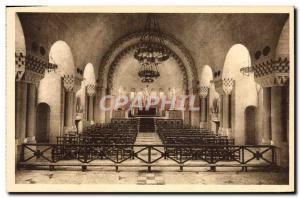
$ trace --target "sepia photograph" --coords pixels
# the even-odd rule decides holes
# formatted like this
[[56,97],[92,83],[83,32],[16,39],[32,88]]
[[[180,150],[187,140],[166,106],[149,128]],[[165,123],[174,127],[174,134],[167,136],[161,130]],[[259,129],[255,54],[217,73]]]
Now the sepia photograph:
[[6,148],[7,192],[204,192],[295,192],[294,70],[294,7],[90,7],[60,7],[42,6],[38,7],[6,7],[6,30],[7,116]]

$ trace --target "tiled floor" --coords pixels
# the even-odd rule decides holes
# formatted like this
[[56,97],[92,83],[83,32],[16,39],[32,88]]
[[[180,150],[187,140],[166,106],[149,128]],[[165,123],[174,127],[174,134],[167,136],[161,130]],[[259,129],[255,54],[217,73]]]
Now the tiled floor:
[[141,173],[140,177],[139,175],[137,179],[137,184],[140,185],[164,185],[165,183],[164,178],[160,175],[162,174],[152,172],[150,173],[144,172],[146,173]]

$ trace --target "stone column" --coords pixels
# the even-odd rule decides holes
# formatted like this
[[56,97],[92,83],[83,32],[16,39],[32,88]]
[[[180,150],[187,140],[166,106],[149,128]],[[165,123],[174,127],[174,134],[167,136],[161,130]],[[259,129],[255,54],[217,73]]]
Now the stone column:
[[289,156],[288,148],[288,144],[286,139],[285,141],[283,137],[287,131],[288,133],[287,128],[283,127],[285,126],[286,119],[287,118],[283,117],[284,108],[287,108],[283,104],[283,91],[284,87],[280,86],[275,86],[271,88],[271,121],[272,137],[271,144],[277,147],[277,154],[278,164],[283,167],[288,167],[288,154]]
[[101,92],[101,88],[97,86],[96,85],[95,92],[96,90],[94,101],[93,107],[94,107],[93,111],[94,113],[93,118],[94,116],[94,121],[97,123],[101,123],[100,106],[100,102],[102,94]]
[[264,88],[263,89],[263,136],[262,143],[265,144],[270,144],[271,142],[272,137],[271,130],[272,132],[271,123],[271,89],[270,87],[266,87]]
[[74,115],[73,112],[74,96],[74,95],[73,91],[66,91],[65,94],[65,102],[66,108],[65,108],[66,110],[65,115],[66,113],[65,127],[67,127],[69,129],[74,125],[73,120]]
[[26,135],[26,126],[27,98],[27,85],[26,83],[21,81],[17,81],[16,84],[16,89],[15,104],[16,102],[15,115],[16,120],[15,124],[16,138],[18,142],[18,144],[23,143]]
[[36,99],[37,95],[36,90],[36,85],[34,84],[28,83],[27,86],[27,106],[26,125],[26,134],[27,142],[32,143],[36,142],[35,141],[36,129]]
[[207,117],[208,106],[207,99],[209,87],[205,86],[201,86],[200,89],[200,105],[201,103],[200,108],[200,128],[207,128],[208,125],[207,120],[208,122]]
[[89,124],[93,124],[95,123],[94,120],[94,97],[96,92],[95,91],[95,85],[91,84],[90,84],[86,86],[86,91],[88,98],[88,103],[87,116],[87,120],[91,123]]
[[219,128],[217,132],[218,134],[223,135],[223,100],[224,96],[223,98],[224,93],[223,88],[223,80],[220,78],[218,78],[213,81],[214,82],[215,90],[219,95],[219,107],[218,111],[219,110],[217,119],[219,120]]
[[98,107],[96,108],[98,108],[100,112],[99,117],[100,115],[100,123],[105,123],[105,111],[102,109],[100,109],[100,105],[99,107],[101,99],[106,95],[106,91],[105,88],[101,88],[101,91],[99,100]]
[[282,114],[282,87],[272,87],[271,90],[271,119],[272,137],[272,144],[277,145],[282,141],[282,135],[283,131],[282,122],[283,121]]
[[225,133],[224,134],[224,135],[228,135],[228,137],[230,132],[231,126],[231,116],[230,99],[231,99],[230,95],[227,95],[227,94],[223,96],[223,128]]
[[192,110],[190,111],[191,115],[191,125],[195,127],[199,127],[200,125],[200,97],[197,91],[195,89],[193,92],[194,96],[195,96],[193,104],[190,100],[189,102],[191,102],[190,105],[190,109],[191,107],[195,108],[199,108],[199,110]]
[[88,96],[89,103],[88,107],[89,105],[88,114],[88,121],[93,122],[94,122],[94,96]]
[[219,117],[220,121],[220,125],[219,132],[217,133],[222,134],[223,130],[223,100],[224,98],[222,93],[220,96],[220,104],[219,115],[220,113]]
[[74,131],[73,127],[75,124],[75,118],[74,113],[75,115],[74,108],[74,93],[75,77],[72,75],[64,75],[63,78],[63,82],[65,90],[65,113],[64,111],[65,115],[64,132]]
[[231,113],[232,115],[231,108],[231,94],[233,90],[234,82],[233,78],[224,78],[223,81],[223,88],[225,95],[224,93],[223,100],[223,134],[226,135],[231,138],[233,137],[232,133],[231,118],[232,118]]
[[289,84],[289,62],[288,58],[284,58],[280,57],[280,58],[262,63],[253,66],[254,75],[255,79],[263,88],[263,100],[264,120],[263,118],[264,126],[264,137],[266,144],[276,145],[276,153],[277,163],[280,167],[287,168],[289,165],[289,150],[288,142],[286,138],[288,131],[288,127],[286,124],[288,118],[287,118],[285,110],[288,106],[288,102],[283,100],[287,97],[288,93],[284,93],[285,89]]

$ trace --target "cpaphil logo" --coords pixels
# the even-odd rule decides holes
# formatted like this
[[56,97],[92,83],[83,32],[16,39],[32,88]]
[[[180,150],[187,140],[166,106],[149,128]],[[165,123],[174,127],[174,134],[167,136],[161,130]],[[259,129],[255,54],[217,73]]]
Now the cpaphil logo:
[[140,110],[144,109],[147,111],[152,107],[156,107],[160,110],[178,110],[183,111],[187,110],[192,111],[198,111],[200,110],[199,106],[195,104],[199,96],[191,95],[185,95],[169,97],[165,96],[151,96],[143,97],[138,95],[132,98],[128,98],[127,96],[119,96],[107,95],[103,96],[99,102],[99,106],[100,110],[105,111],[109,111],[121,109],[130,110],[136,108],[140,109]]

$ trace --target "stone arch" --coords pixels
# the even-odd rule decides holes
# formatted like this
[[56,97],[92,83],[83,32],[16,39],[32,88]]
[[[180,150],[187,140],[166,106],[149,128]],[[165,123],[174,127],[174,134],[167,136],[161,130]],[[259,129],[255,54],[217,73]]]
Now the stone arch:
[[200,86],[203,86],[210,87],[210,84],[213,79],[213,72],[212,68],[208,65],[205,65],[202,69],[201,73],[200,82]]
[[84,70],[83,75],[84,80],[86,85],[91,84],[91,85],[95,85],[96,79],[95,81],[95,77],[94,66],[90,63],[89,63],[85,66]]
[[24,32],[19,18],[17,14],[15,16],[16,20],[15,21],[15,52],[18,53],[22,53],[25,57],[26,53],[26,48]]
[[287,19],[284,25],[279,38],[276,49],[276,55],[275,53],[276,58],[280,58],[278,57],[284,58],[288,58],[289,60],[289,19]]
[[[140,38],[143,32],[137,32],[125,36],[115,42],[110,48],[107,52],[102,59],[99,70],[98,75],[98,80],[97,82],[99,86],[105,88],[109,88],[108,86],[109,72],[111,67],[114,66],[114,61],[118,60],[122,56],[132,50],[136,48],[138,43],[140,43]],[[192,91],[198,89],[198,76],[194,61],[187,49],[178,41],[169,35],[163,33],[162,36],[165,40],[166,47],[170,49],[173,53],[177,55],[176,59],[180,60],[185,69],[187,75],[188,85],[188,90]]]
[[245,67],[249,65],[251,65],[251,61],[250,54],[248,50],[244,45],[240,44],[234,44],[229,50],[227,53],[224,63],[222,75],[222,78],[235,78],[240,75],[240,68]]
[[15,74],[16,80],[21,80],[25,72],[26,50],[26,46],[24,32],[19,18],[17,14],[15,16]]
[[241,68],[251,66],[251,59],[250,54],[246,46],[242,44],[234,44],[228,51],[225,59],[224,64],[222,75],[223,85],[223,90],[225,93],[225,97],[229,97],[228,102],[229,107],[228,112],[226,119],[237,144],[245,144],[245,129],[244,125],[245,119],[245,110],[247,106],[257,106],[258,99],[257,86],[256,82],[255,82],[253,73],[248,74],[250,75],[244,76],[240,71]]
[[[138,44],[133,45],[126,48],[120,52],[114,60],[111,65],[108,72],[107,87],[107,88],[111,89],[113,88],[114,76],[115,72],[118,68],[119,66],[119,62],[126,56],[130,53],[132,53],[136,48],[140,46],[139,42]],[[184,90],[188,90],[188,76],[186,70],[182,61],[178,56],[177,54],[170,50],[170,58],[173,58],[180,69],[183,75],[183,78]]]
[[71,50],[71,49],[68,44],[64,41],[60,40],[58,40],[51,46],[49,54],[49,62],[53,64],[56,64],[57,66],[56,72],[57,72],[62,76],[66,75],[73,76],[75,75],[75,69],[73,56]]

